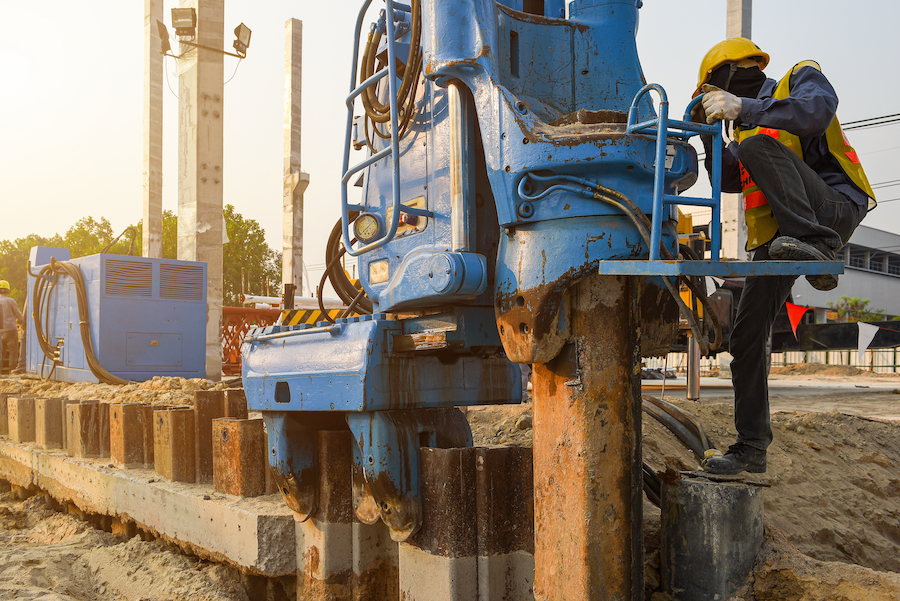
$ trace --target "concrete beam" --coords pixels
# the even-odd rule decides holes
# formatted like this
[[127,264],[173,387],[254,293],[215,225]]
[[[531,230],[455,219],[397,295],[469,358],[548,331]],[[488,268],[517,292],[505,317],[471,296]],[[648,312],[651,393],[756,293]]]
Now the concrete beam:
[[211,487],[161,481],[149,470],[117,470],[108,468],[108,461],[67,458],[61,451],[41,451],[29,444],[15,444],[3,439],[0,443],[0,477],[21,488],[40,488],[61,503],[71,503],[83,512],[106,515],[135,522],[145,529],[206,559],[222,562],[255,574],[269,577],[292,576],[296,572],[294,519],[280,497],[245,499],[216,495]]

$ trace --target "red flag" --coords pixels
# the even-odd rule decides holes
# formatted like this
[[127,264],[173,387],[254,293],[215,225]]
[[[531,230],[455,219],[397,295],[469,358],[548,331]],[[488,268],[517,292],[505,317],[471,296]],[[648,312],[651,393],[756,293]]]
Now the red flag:
[[797,336],[797,327],[802,317],[810,309],[807,307],[799,306],[789,302],[786,302],[786,308],[791,326],[796,340]]

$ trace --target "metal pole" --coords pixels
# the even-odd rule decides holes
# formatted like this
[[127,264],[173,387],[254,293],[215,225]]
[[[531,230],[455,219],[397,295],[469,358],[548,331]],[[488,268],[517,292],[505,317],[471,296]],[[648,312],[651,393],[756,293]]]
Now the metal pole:
[[604,600],[641,600],[643,595],[642,562],[642,503],[640,371],[638,281],[636,277],[591,275],[569,289],[571,336],[561,353],[547,364],[533,366],[534,421],[535,600],[541,601]]
[[688,400],[698,400],[700,397],[700,351],[699,344],[695,338],[691,336],[688,343],[688,353],[687,360],[688,364],[687,375],[687,384],[686,388]]

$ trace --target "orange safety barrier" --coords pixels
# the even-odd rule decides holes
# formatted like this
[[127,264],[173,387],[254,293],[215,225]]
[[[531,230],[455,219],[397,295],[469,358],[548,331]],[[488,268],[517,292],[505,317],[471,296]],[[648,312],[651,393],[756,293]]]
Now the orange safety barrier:
[[241,345],[250,328],[273,325],[282,313],[280,309],[264,309],[224,306],[223,311],[223,372],[228,375],[241,374]]

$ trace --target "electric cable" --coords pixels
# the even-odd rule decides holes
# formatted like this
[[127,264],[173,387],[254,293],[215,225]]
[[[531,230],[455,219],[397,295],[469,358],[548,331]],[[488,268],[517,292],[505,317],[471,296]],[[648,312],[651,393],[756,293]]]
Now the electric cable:
[[[90,326],[90,318],[88,308],[88,298],[84,280],[79,267],[73,263],[57,260],[51,256],[50,263],[41,269],[36,276],[37,280],[33,291],[32,304],[35,310],[35,330],[38,343],[45,356],[54,362],[54,368],[60,362],[59,346],[51,346],[46,334],[49,330],[49,310],[46,304],[61,275],[70,277],[75,285],[77,301],[80,331],[86,360],[91,371],[101,383],[114,384],[127,384],[131,382],[114,375],[108,371],[101,365],[94,352]],[[40,324],[42,315],[46,321],[46,331]],[[47,282],[52,274],[53,282],[48,289]]]
[[227,84],[234,78],[243,59],[238,59],[235,69],[232,75],[228,80],[223,83],[223,85]]
[[[372,314],[374,307],[372,301],[364,294],[364,288],[356,288],[340,264],[341,258],[345,255],[346,251],[341,242],[342,230],[342,220],[338,219],[333,229],[326,244],[326,265],[318,290],[318,303],[326,320],[334,322],[324,307],[324,284],[326,279],[330,281],[337,295],[345,305],[352,305],[355,311],[362,314]],[[355,211],[350,211],[350,220],[354,221],[359,214]],[[356,239],[352,239],[351,244],[355,243]]]

